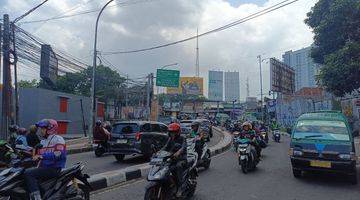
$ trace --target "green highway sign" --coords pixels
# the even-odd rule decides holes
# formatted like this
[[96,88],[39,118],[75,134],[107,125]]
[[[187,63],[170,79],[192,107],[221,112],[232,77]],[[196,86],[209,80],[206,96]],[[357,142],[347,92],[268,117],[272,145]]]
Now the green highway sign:
[[157,69],[156,82],[156,86],[169,87],[178,87],[179,85],[180,71],[176,70],[169,70],[161,69]]

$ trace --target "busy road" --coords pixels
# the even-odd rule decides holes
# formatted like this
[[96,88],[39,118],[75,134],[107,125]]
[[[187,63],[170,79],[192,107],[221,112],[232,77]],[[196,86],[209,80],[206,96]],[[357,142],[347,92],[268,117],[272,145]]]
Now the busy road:
[[[298,179],[294,178],[291,171],[291,166],[288,155],[289,143],[289,137],[282,137],[281,143],[274,143],[271,141],[269,146],[263,151],[263,156],[262,160],[259,164],[256,171],[243,174],[237,163],[236,154],[231,150],[213,157],[210,169],[206,171],[201,171],[198,180],[198,186],[193,199],[197,200],[219,200],[224,199],[231,200],[240,199],[244,200],[265,199],[270,199],[287,200],[291,199],[302,200],[336,200],[340,199],[345,200],[358,199],[360,195],[360,185],[352,185],[340,176],[325,174],[305,174],[304,178]],[[129,184],[122,185],[103,191],[92,194],[92,199],[143,199],[146,184],[146,180],[141,179]]]
[[[134,165],[144,163],[145,161],[142,156],[137,155],[131,156],[126,156],[123,162],[117,162],[114,156],[110,155],[106,155],[101,157],[96,157],[93,152],[87,152],[85,153],[73,154],[68,156],[67,161],[67,167],[71,166],[76,163],[80,162],[84,164],[85,164],[85,172],[91,175],[108,171],[120,169]],[[209,141],[209,146],[212,146],[216,144],[221,140],[222,136],[220,133],[214,131],[214,135],[210,142]]]

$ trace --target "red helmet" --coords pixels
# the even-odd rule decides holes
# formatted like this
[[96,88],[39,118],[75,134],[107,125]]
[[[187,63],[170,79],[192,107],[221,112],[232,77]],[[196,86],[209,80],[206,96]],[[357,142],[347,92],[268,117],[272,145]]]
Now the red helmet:
[[180,133],[181,128],[179,124],[177,123],[171,123],[168,127],[168,131],[171,132],[176,132]]

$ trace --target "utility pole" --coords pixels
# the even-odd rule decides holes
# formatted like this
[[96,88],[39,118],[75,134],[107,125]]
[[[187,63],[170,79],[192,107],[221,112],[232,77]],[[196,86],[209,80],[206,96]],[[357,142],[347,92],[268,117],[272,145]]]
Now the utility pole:
[[10,30],[9,15],[5,14],[3,17],[3,44],[2,48],[3,52],[3,78],[2,99],[2,124],[1,122],[2,127],[1,138],[6,140],[8,136],[8,127],[10,122],[11,114],[11,107],[10,109],[11,101],[11,83],[10,76],[11,78],[10,61]]
[[147,112],[148,120],[150,120],[150,103],[151,105],[150,98],[151,98],[150,95],[151,97],[150,92],[151,94],[150,90],[151,78],[151,74],[150,74],[146,77],[148,78],[146,88],[147,99],[146,100],[146,108]]
[[262,121],[264,121],[264,117],[263,106],[263,89],[262,74],[262,62],[261,55],[258,55],[259,62],[260,72],[260,89],[261,97],[260,104],[261,102],[261,107]]
[[199,69],[199,52],[198,37],[199,39],[198,34],[198,28],[197,31],[197,36],[196,51],[196,77],[199,77],[199,72],[200,74]]
[[129,106],[128,105],[128,83],[129,77],[127,73],[126,77],[125,90],[125,107]]
[[251,96],[250,95],[249,81],[249,79],[247,76],[246,83],[246,87],[247,97]]
[[16,45],[16,41],[15,28],[15,24],[13,23],[11,24],[12,32],[12,37],[13,49],[12,53],[14,58],[13,64],[12,62],[14,69],[14,91],[15,109],[15,124],[19,125],[19,98],[18,89],[17,72],[17,62]]
[[232,103],[232,117],[230,118],[234,119],[235,117],[235,102],[238,100],[233,100]]

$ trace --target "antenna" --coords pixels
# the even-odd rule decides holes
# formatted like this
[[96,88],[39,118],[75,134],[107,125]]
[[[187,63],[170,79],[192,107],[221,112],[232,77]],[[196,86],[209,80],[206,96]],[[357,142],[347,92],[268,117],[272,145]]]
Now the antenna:
[[249,78],[247,77],[246,83],[246,87],[247,97],[251,96],[250,95],[249,82]]
[[197,40],[196,47],[196,77],[199,77],[199,52],[198,37],[199,39],[198,34],[198,27],[197,29],[197,36],[196,40],[197,38],[196,42]]

